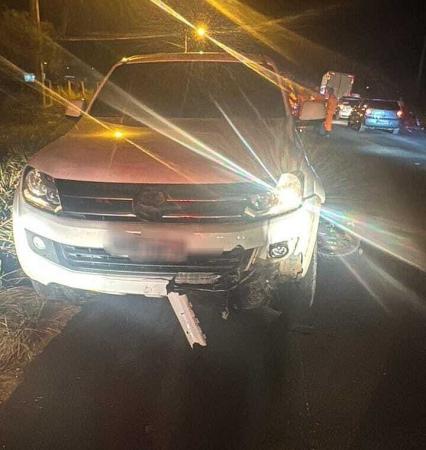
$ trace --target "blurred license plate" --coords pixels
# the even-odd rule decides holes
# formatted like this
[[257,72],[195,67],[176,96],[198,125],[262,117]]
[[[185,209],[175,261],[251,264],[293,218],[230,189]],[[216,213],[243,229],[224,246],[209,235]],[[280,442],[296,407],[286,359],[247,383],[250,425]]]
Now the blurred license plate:
[[144,238],[139,236],[129,237],[118,239],[114,242],[110,243],[108,247],[109,252],[114,256],[125,256],[135,262],[183,262],[187,259],[187,255],[185,243],[182,241],[166,239],[156,240],[158,239]]

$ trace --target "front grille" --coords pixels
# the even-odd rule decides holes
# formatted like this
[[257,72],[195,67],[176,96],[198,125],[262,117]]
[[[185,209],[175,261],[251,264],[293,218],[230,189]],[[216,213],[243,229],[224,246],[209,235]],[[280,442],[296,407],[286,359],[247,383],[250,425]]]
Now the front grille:
[[[246,219],[245,210],[248,205],[249,196],[256,193],[262,192],[265,188],[254,183],[217,184],[211,185],[154,185],[132,184],[85,182],[62,180],[56,180],[62,204],[62,214],[69,216],[97,220],[115,220],[175,222],[229,222]],[[165,203],[158,208],[158,214],[151,218],[147,217],[141,218],[134,212],[133,199],[141,192],[147,190],[154,190],[164,193],[166,199]]]
[[57,253],[60,262],[66,267],[74,270],[96,272],[121,272],[155,274],[161,273],[166,274],[191,273],[212,273],[225,274],[236,270],[239,268],[244,269],[248,264],[253,253],[253,250],[245,250],[241,248],[236,248],[231,251],[223,253],[219,255],[197,255],[191,256],[183,263],[145,262],[133,262],[130,258],[113,256],[103,249],[99,248],[78,247],[55,243]]

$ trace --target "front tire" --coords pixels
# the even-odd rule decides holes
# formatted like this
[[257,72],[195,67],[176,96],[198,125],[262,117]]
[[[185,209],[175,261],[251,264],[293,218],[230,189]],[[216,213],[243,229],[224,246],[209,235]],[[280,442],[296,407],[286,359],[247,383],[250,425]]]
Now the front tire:
[[276,294],[276,298],[274,302],[274,308],[282,312],[294,311],[298,315],[309,309],[313,304],[315,296],[317,277],[317,262],[318,258],[317,253],[317,245],[315,245],[310,264],[305,276],[299,280],[292,281],[288,281],[282,284]]
[[247,310],[256,309],[270,303],[273,290],[265,276],[258,276],[254,275],[250,280],[240,285],[232,291],[230,299],[234,308],[240,310]]

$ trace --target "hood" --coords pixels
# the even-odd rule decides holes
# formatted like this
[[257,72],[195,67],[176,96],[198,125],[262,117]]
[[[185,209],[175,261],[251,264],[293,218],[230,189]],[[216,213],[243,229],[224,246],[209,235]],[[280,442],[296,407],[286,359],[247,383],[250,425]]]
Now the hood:
[[92,119],[84,118],[67,134],[44,148],[32,158],[29,164],[54,178],[83,181],[129,183],[170,184],[201,184],[241,182],[253,178],[271,180],[271,176],[277,179],[284,169],[289,142],[286,122],[280,119],[266,121],[260,120],[238,120],[231,125],[223,119],[207,119],[199,120],[187,119],[177,120],[166,126],[159,132],[147,127],[133,127],[105,122],[96,122]]

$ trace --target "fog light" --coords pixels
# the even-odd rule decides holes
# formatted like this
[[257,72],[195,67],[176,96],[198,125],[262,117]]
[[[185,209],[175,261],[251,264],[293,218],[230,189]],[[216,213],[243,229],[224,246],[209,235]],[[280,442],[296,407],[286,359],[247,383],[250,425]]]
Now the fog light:
[[49,260],[54,262],[59,263],[58,257],[55,246],[55,243],[47,238],[35,234],[30,231],[26,230],[28,244],[32,250],[34,252],[38,255],[43,257]]
[[281,258],[287,255],[289,251],[288,245],[286,241],[282,241],[284,242],[281,242],[270,245],[269,249],[269,253],[270,257],[275,258]]
[[33,244],[36,249],[40,251],[42,251],[46,250],[46,245],[42,238],[41,238],[38,236],[34,236],[33,239]]

